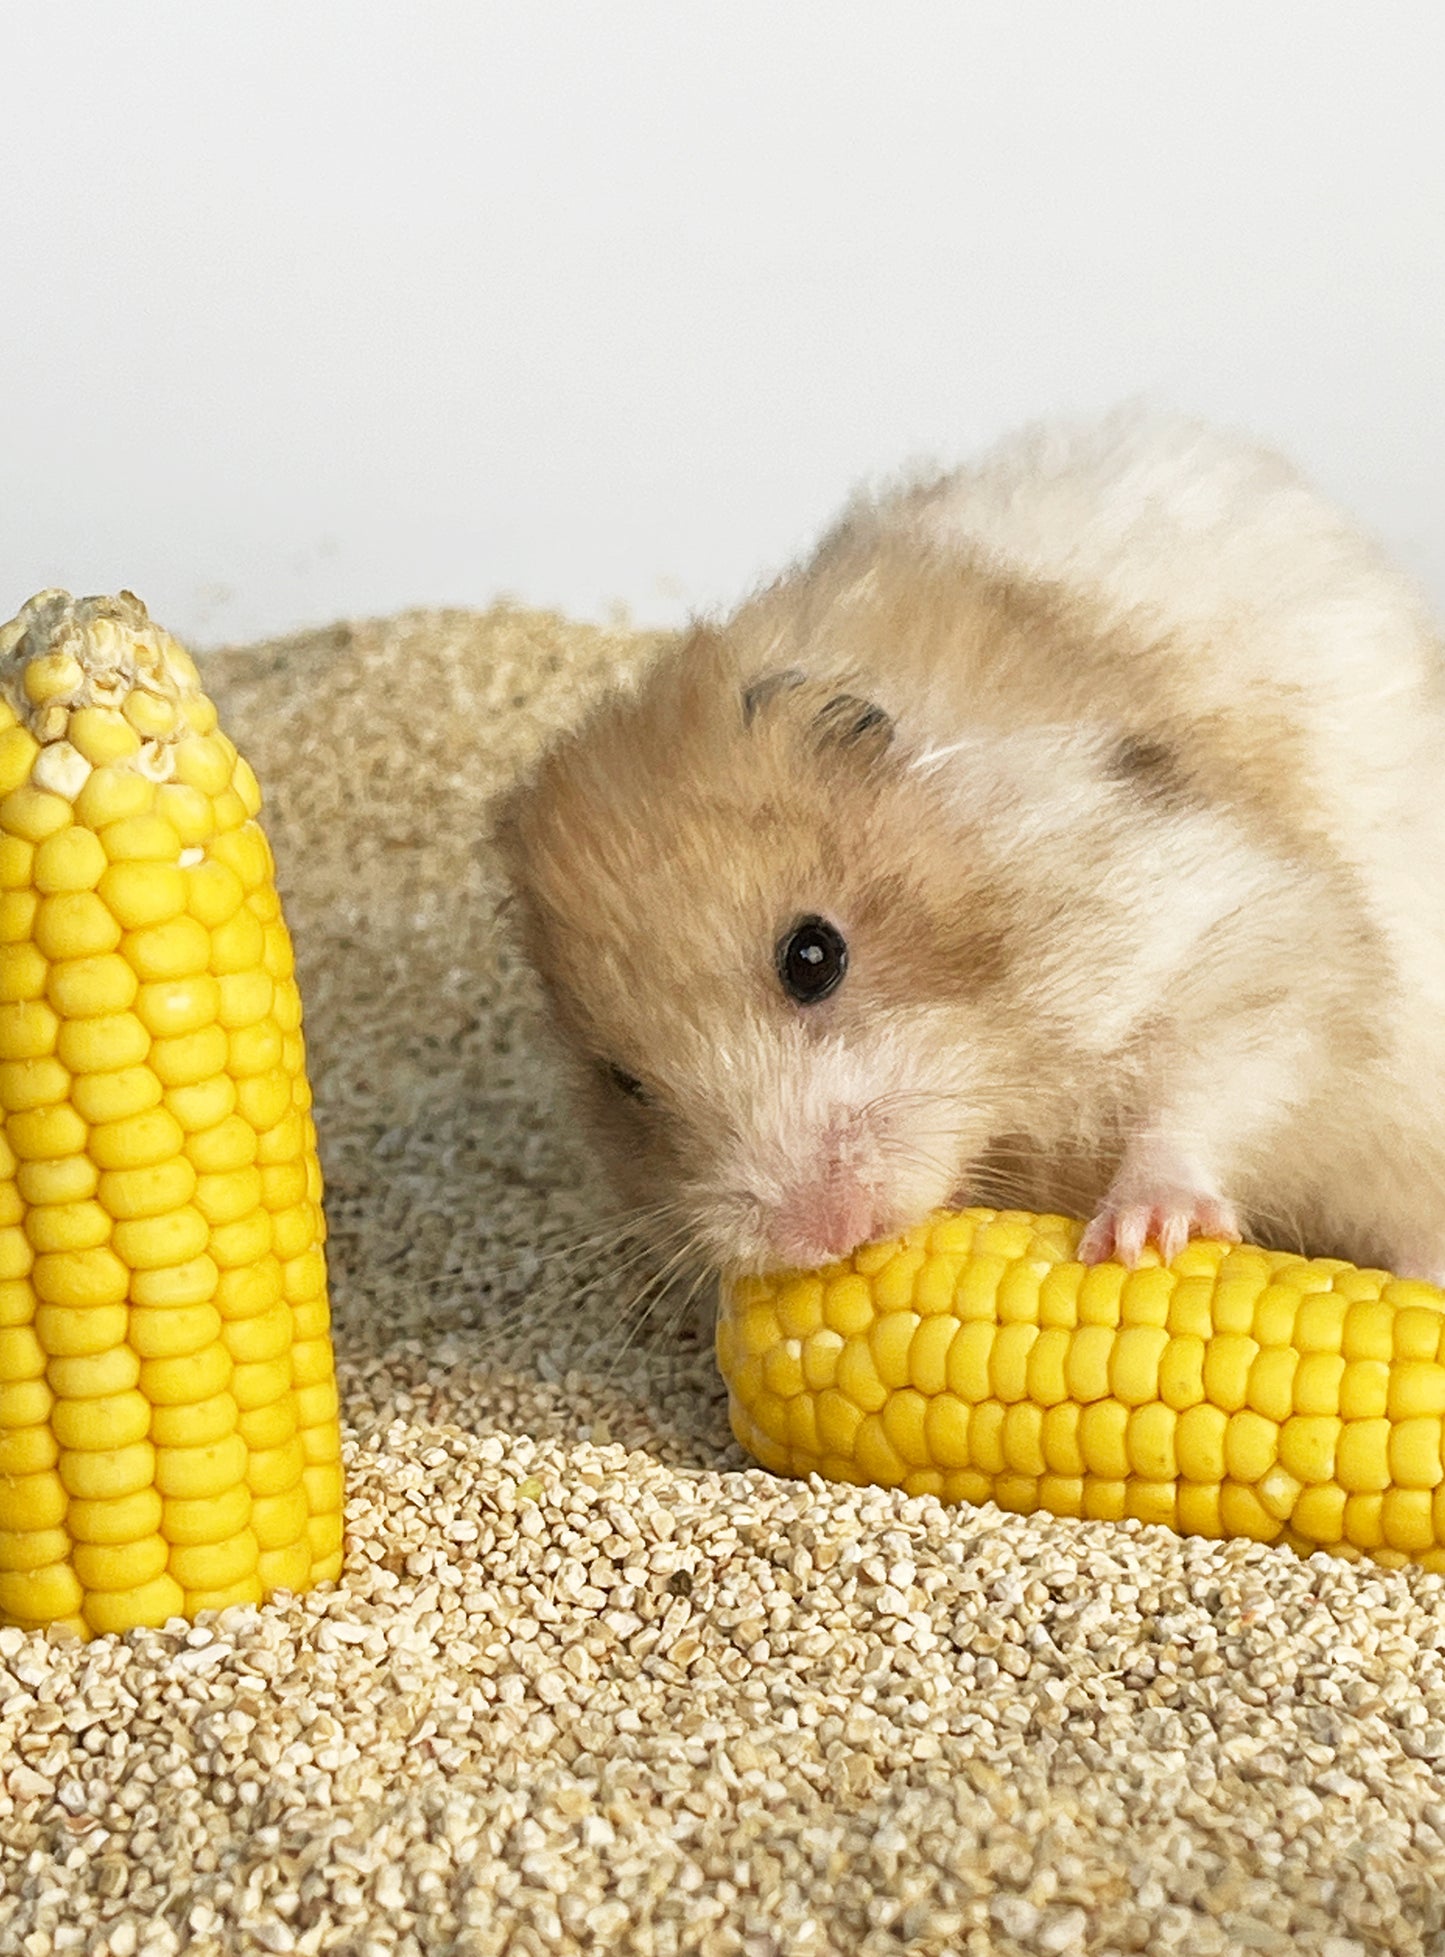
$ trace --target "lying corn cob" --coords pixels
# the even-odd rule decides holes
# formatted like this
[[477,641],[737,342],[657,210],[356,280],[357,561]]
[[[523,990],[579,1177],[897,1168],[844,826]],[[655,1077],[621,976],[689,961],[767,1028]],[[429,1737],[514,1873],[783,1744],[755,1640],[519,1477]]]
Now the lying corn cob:
[[342,1485],[316,1153],[290,941],[280,913],[254,773],[222,733],[190,659],[131,596],[80,601],[46,591],[0,631],[0,1592],[0,1623],[114,1632],[333,1578],[340,1570]]
[[716,1340],[735,1436],[768,1468],[1068,1517],[1136,1518],[1189,1534],[1247,1538],[1445,1571],[1445,1291],[1339,1262],[1197,1240],[1164,1269],[1155,1255],[1133,1273],[1113,1262],[1087,1268],[1074,1259],[1081,1226],[1060,1217],[976,1210],[939,1216],[897,1241],[869,1246],[820,1273],[741,1278],[724,1287]]

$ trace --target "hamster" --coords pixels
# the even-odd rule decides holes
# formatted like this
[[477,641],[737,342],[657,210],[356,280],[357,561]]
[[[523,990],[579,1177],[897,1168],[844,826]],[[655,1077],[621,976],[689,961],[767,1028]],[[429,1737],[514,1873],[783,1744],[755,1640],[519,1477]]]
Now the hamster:
[[701,623],[553,745],[497,812],[523,947],[539,974],[590,1125],[620,1188],[685,1252],[723,1267],[812,1267],[970,1199],[1063,1210],[1087,1219],[1082,1255],[1135,1262],[1150,1241],[1169,1259],[1193,1233],[1238,1236],[1445,1279],[1445,795],[1445,663],[1424,599],[1367,538],[1276,457],[1192,423],[1130,414],[1025,432],[966,469],[857,500],[815,552],[719,623]]

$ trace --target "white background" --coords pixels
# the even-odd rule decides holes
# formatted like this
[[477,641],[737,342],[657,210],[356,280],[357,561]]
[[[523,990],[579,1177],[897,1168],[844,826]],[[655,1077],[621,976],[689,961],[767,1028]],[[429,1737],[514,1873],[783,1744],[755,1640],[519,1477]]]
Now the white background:
[[1327,0],[936,0],[597,0],[115,4],[0,0],[0,618],[37,586],[135,587],[172,626],[203,644],[416,603],[483,604],[500,592],[594,616],[618,600],[648,621],[723,602],[804,543],[856,479],[922,455],[957,456],[1022,418],[1142,392],[1247,425],[1293,450],[1329,488],[1358,507],[1445,599],[1445,12],[1432,0],[1336,5]]

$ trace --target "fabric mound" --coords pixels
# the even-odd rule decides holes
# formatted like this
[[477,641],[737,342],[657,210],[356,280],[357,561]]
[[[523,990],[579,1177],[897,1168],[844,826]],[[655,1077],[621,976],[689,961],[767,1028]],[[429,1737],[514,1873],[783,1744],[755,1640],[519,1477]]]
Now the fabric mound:
[[598,687],[648,654],[645,639],[501,608],[482,616],[428,612],[213,656],[205,665],[229,730],[260,774],[300,967],[328,1193],[334,1317],[349,1479],[347,1571],[331,1591],[82,1647],[0,1630],[0,1950],[30,1957],[204,1957],[233,1952],[474,1957],[604,1951],[731,1957],[1157,1952],[1445,1955],[1445,1588],[1439,1578],[1118,1526],[1023,1518],[871,1490],[788,1483],[748,1467],[731,1440],[705,1324],[658,1287],[577,1153],[552,1083],[540,1010],[495,921],[496,884],[483,841],[488,797]]

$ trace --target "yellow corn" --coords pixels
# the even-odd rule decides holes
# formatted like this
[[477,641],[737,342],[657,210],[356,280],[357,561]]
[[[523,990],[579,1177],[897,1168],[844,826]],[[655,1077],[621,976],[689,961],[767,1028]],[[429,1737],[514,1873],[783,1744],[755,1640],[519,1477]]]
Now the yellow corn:
[[824,1271],[741,1277],[723,1285],[716,1344],[736,1438],[766,1468],[1065,1517],[1135,1518],[1193,1535],[1238,1537],[1445,1571],[1445,1291],[1378,1270],[1212,1241],[1194,1241],[1165,1269],[1152,1251],[1134,1272],[1112,1261],[1088,1269],[1074,1257],[1081,1226],[1064,1218],[978,1209],[938,1216],[894,1242],[870,1245]]
[[0,1623],[117,1632],[334,1578],[340,1570],[342,1487],[337,1402],[328,1325],[321,1187],[290,942],[279,908],[254,774],[222,732],[188,655],[130,597],[79,600],[46,591],[0,630]]

